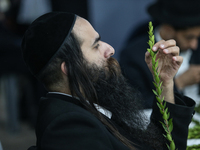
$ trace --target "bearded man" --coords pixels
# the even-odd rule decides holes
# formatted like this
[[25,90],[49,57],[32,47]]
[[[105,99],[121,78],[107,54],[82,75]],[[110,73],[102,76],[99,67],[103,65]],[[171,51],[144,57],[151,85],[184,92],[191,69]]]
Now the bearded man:
[[[143,149],[147,150],[160,149],[158,150],[167,149],[165,140],[162,135],[163,130],[160,123],[162,117],[156,105],[153,110],[150,123],[146,129],[145,118],[140,110],[140,96],[139,92],[132,88],[126,83],[126,79],[122,76],[119,64],[115,59],[111,57],[115,52],[112,46],[100,40],[100,35],[96,32],[88,21],[74,14],[58,12],[51,12],[40,17],[34,21],[26,32],[22,44],[22,50],[24,59],[31,72],[41,81],[49,92],[46,97],[41,98],[36,129],[37,142],[36,146],[28,149],[47,150],[114,150]],[[154,45],[154,51],[158,51],[157,58],[160,58],[159,68],[161,72],[160,75],[162,81],[163,95],[169,109],[171,117],[173,117],[174,125],[174,129],[172,133],[175,143],[179,149],[186,149],[188,130],[188,126],[191,121],[195,102],[189,98],[178,95],[173,93],[173,78],[181,64],[183,60],[179,55],[179,50],[174,40],[165,41],[163,40]],[[148,51],[145,56],[145,60],[151,71],[151,59]]]

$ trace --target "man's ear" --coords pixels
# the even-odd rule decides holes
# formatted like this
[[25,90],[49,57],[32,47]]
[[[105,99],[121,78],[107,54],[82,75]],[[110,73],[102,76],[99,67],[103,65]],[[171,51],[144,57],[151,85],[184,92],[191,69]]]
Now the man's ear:
[[66,75],[67,75],[67,70],[65,62],[62,62],[61,67],[62,72]]

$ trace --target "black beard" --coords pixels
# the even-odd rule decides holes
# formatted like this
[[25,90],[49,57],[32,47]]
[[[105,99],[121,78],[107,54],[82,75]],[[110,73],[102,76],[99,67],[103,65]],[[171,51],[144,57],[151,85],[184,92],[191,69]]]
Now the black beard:
[[87,70],[89,77],[92,82],[97,94],[98,99],[97,103],[112,112],[112,119],[119,125],[129,133],[131,132],[132,138],[139,140],[139,141],[148,143],[152,145],[152,144],[158,148],[160,146],[155,143],[149,143],[152,139],[157,139],[154,141],[159,141],[154,133],[158,133],[153,126],[148,132],[144,132],[146,128],[147,124],[146,117],[142,111],[142,100],[140,92],[128,85],[127,81],[122,74],[120,67],[118,63],[113,57],[107,60],[107,64],[102,67],[98,67],[98,66],[94,64],[86,65]]
[[93,83],[93,85],[96,91],[98,99],[98,103],[101,107],[102,106],[112,112],[112,114],[116,119],[117,123],[121,125],[125,125],[132,128],[137,129],[144,127],[144,116],[140,113],[139,113],[142,107],[141,108],[140,102],[141,104],[141,99],[140,92],[139,92],[135,89],[129,86],[126,80],[122,74],[121,71],[120,67],[117,61],[113,58],[109,58],[106,65],[102,67],[97,67],[95,64],[87,65],[87,69],[89,74],[89,76]]

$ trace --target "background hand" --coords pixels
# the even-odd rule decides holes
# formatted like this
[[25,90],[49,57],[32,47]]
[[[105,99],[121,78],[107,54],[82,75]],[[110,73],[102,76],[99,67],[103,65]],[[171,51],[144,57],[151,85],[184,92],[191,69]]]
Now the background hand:
[[175,81],[176,85],[177,86],[179,90],[181,90],[187,86],[199,83],[200,81],[200,65],[190,65],[189,69],[182,74],[180,76],[176,77]]

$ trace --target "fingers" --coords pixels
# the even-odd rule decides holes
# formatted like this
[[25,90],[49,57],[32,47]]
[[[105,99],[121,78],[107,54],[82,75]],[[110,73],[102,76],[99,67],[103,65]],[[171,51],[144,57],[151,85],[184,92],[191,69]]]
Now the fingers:
[[162,40],[158,42],[153,46],[152,50],[153,48],[153,51],[157,51],[159,49],[164,49],[174,46],[176,46],[176,41],[174,40],[170,40],[164,41],[166,40]]
[[180,52],[180,50],[178,46],[176,46],[176,41],[172,39],[173,40],[166,40],[168,41],[162,40],[160,41],[155,44],[152,49],[154,50],[152,51],[163,50],[164,53],[167,54],[172,54],[174,56],[178,56]]
[[173,56],[172,58],[174,62],[175,62],[179,65],[181,65],[183,61],[183,57],[181,56]]
[[179,47],[177,46],[172,46],[174,47],[170,47],[163,50],[164,53],[167,54],[171,54],[175,56],[178,56],[180,51]]
[[[162,40],[160,41],[155,44],[152,49],[153,49],[153,51],[161,50],[164,51],[162,52],[166,54],[170,54],[174,57],[172,57],[173,61],[180,65],[181,63],[182,65],[183,59],[180,55],[179,57],[180,49],[177,45],[176,47],[176,41],[172,39],[173,40],[166,40],[168,41]],[[145,54],[145,60],[148,64],[149,61],[151,61],[150,54],[151,53],[147,52]]]

